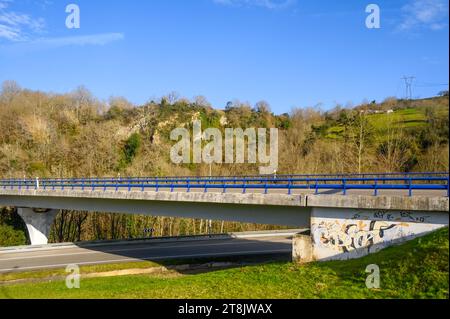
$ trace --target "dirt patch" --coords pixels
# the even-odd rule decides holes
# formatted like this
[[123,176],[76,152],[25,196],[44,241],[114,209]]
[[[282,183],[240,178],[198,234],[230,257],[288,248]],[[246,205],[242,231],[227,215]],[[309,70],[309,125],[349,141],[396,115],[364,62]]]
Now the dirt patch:
[[[212,263],[200,264],[192,264],[156,267],[128,269],[111,271],[88,273],[85,274],[81,273],[81,279],[86,278],[99,278],[123,276],[142,275],[149,275],[168,278],[173,278],[182,276],[186,274],[195,274],[213,270],[217,270],[240,266],[244,266],[244,263],[222,262],[210,262]],[[31,278],[12,280],[0,282],[0,287],[29,283],[38,283],[45,282],[62,281],[66,279],[66,276],[60,276],[50,276],[43,278]]]

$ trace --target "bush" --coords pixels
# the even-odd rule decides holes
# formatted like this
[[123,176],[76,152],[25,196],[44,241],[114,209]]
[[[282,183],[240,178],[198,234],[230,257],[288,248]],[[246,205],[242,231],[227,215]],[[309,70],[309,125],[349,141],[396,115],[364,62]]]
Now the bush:
[[139,134],[135,133],[128,139],[124,147],[124,152],[125,160],[127,164],[131,164],[132,161],[136,155],[141,144],[141,139]]
[[13,227],[8,225],[0,224],[0,247],[18,246],[27,244],[27,240],[24,232],[21,230],[14,229]]

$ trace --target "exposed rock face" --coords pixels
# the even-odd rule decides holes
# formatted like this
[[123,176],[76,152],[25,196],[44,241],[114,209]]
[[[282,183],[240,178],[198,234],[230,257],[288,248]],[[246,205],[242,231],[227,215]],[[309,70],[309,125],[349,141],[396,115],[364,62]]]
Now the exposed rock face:
[[221,126],[226,126],[228,124],[228,120],[227,117],[223,115],[220,119],[220,122]]

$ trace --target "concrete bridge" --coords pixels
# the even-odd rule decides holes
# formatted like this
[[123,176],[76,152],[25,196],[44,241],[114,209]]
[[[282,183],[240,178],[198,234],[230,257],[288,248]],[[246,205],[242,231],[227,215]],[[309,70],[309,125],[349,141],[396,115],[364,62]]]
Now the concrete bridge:
[[245,222],[279,225],[311,229],[308,233],[296,235],[293,241],[293,258],[302,262],[317,260],[356,258],[393,244],[419,236],[449,225],[448,173],[423,173],[415,174],[320,176],[235,177],[217,178],[203,177],[197,178],[71,179],[35,180],[0,180],[0,206],[17,207],[19,214],[26,223],[32,245],[46,244],[50,228],[58,211],[62,209],[79,211],[136,214]]

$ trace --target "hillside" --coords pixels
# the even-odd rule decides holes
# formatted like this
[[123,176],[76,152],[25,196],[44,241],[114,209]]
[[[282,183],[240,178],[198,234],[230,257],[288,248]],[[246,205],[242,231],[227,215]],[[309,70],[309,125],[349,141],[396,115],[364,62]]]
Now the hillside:
[[[253,106],[239,101],[229,102],[225,109],[214,109],[203,96],[191,100],[180,98],[174,93],[143,105],[134,105],[124,98],[114,97],[107,102],[99,100],[83,87],[66,94],[54,94],[23,89],[13,81],[4,82],[0,94],[0,122],[3,128],[0,132],[0,178],[142,176],[208,175],[211,167],[206,164],[173,164],[170,159],[170,149],[175,143],[169,139],[171,130],[180,127],[191,128],[193,120],[200,120],[203,128],[214,127],[224,132],[225,128],[279,128],[279,173],[337,173],[427,171],[449,171],[449,141],[448,96],[412,101],[389,99],[381,103],[367,103],[350,108],[337,107],[327,112],[312,108],[295,108],[288,114],[274,115],[267,102],[262,101]],[[169,218],[84,213],[63,211],[58,217],[51,234],[51,242],[130,238],[142,237],[144,228],[154,228],[157,236],[207,233],[207,223],[202,220],[185,220]],[[5,209],[0,218],[0,225],[9,238],[0,237],[0,245],[24,244],[23,224],[13,210]],[[212,174],[218,176],[258,174],[258,164],[212,164]],[[212,232],[272,229],[268,226],[214,222]]]
[[[135,106],[123,98],[112,98],[107,102],[98,101],[85,87],[66,94],[50,94],[22,89],[15,84],[5,83],[0,95],[0,122],[4,128],[0,134],[0,176],[16,178],[31,177],[69,177],[82,176],[86,177],[128,175],[138,176],[205,175],[209,174],[209,165],[198,164],[184,165],[175,165],[170,162],[170,149],[175,143],[168,138],[173,128],[184,127],[189,128],[193,120],[200,120],[203,128],[264,128],[275,127],[280,129],[280,161],[279,173],[318,173],[380,171],[444,170],[448,167],[448,109],[448,96],[422,100],[408,101],[388,99],[384,102],[360,105],[353,108],[338,108],[325,112],[310,108],[293,109],[290,114],[274,115],[267,103],[262,101],[253,106],[238,101],[230,102],[224,110],[214,109],[203,97],[192,101],[171,95],[141,106]],[[258,165],[213,165],[213,175],[246,174],[258,174]],[[438,154],[442,155],[438,162],[429,160]],[[392,161],[392,156],[401,156],[396,161]]]

